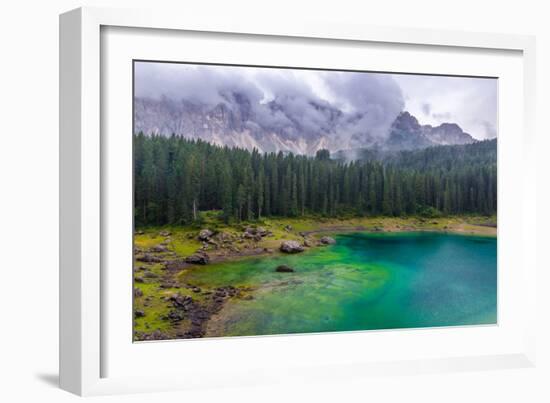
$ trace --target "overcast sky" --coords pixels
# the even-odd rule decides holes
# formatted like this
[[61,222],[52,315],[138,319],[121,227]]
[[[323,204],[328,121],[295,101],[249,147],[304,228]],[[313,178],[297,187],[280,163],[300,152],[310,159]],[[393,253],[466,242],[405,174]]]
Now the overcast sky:
[[[355,73],[345,72],[224,66],[213,66],[163,63],[137,62],[135,66],[135,96],[157,98],[162,96],[214,104],[223,102],[223,92],[236,91],[247,95],[252,102],[261,105],[276,98],[279,102],[283,102],[312,128],[323,127],[325,117],[310,107],[311,102],[333,106],[349,114],[362,117],[353,121],[354,130],[360,125],[369,127],[374,135],[385,136],[390,124],[400,111],[406,110],[415,116],[421,124],[437,125],[446,122],[457,123],[462,129],[478,139],[494,138],[497,134],[497,79],[438,76],[386,74],[382,73]],[[265,113],[264,108],[257,108],[258,113]]]

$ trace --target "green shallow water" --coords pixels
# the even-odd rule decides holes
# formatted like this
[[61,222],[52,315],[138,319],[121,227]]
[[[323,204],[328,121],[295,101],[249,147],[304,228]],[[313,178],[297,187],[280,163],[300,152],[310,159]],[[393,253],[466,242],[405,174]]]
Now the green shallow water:
[[[208,336],[227,336],[276,334],[461,325],[496,324],[497,300],[497,287],[496,238],[419,232],[415,233],[357,233],[336,235],[337,244],[295,255],[254,258],[209,266],[192,271],[185,277],[189,282],[206,287],[231,285],[254,287],[252,300],[231,300],[208,328]],[[278,273],[273,271],[278,264],[286,264],[295,267],[296,273]]]

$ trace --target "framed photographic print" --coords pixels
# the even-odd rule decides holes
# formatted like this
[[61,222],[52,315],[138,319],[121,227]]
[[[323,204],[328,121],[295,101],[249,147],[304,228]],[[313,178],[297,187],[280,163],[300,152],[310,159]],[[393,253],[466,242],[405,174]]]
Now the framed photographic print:
[[273,24],[200,21],[159,13],[97,9],[80,9],[61,15],[61,155],[60,380],[63,388],[82,395],[262,383],[274,378],[284,382],[297,375],[323,380],[352,373],[402,373],[530,366],[534,361],[533,311],[536,268],[532,244],[525,237],[535,226],[529,158],[533,145],[533,38],[521,36],[308,24],[282,29]]

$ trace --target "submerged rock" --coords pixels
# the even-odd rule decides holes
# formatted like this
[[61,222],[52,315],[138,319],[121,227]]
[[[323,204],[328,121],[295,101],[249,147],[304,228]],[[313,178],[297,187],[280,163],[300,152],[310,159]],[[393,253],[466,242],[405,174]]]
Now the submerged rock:
[[185,260],[186,262],[192,264],[196,264],[205,265],[209,263],[209,256],[203,253],[199,253],[188,256]]
[[321,244],[328,245],[335,244],[336,242],[334,238],[327,236],[323,236],[320,240]]
[[287,265],[282,264],[282,265],[277,266],[275,270],[276,272],[280,272],[285,273],[295,272],[295,270],[289,266]]
[[296,241],[288,240],[290,241],[285,241],[281,243],[280,249],[282,252],[289,253],[296,253],[303,252],[305,248]]

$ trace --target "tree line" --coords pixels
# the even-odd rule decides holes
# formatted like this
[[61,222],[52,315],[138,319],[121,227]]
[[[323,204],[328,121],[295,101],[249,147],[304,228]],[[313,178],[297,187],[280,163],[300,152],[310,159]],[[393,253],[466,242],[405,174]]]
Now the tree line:
[[328,150],[320,150],[314,157],[281,153],[263,153],[236,148],[221,147],[199,140],[192,140],[177,136],[139,135],[134,135],[134,212],[136,225],[189,224],[200,220],[199,210],[220,210],[225,222],[259,219],[270,216],[293,217],[315,214],[327,216],[358,215],[379,215],[390,216],[419,215],[428,216],[464,214],[495,214],[497,206],[496,139],[462,146],[440,146],[417,151],[398,152],[382,157],[369,157],[351,161],[332,159]]

